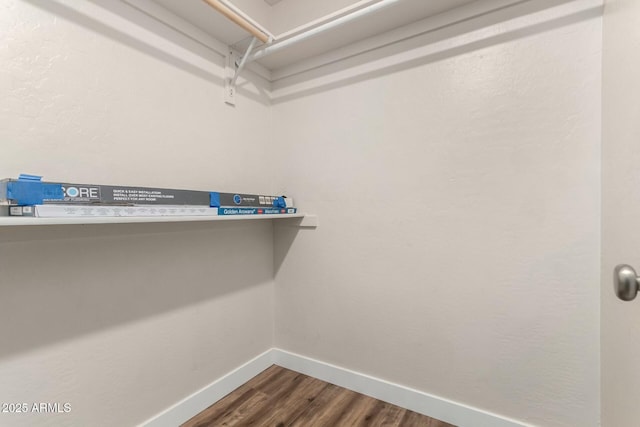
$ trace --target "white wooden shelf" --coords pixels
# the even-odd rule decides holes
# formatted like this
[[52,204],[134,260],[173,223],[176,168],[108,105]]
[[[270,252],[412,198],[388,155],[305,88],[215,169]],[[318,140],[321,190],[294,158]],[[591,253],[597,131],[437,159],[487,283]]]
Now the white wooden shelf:
[[75,217],[53,218],[27,217],[0,217],[0,227],[9,226],[57,225],[80,225],[103,224],[140,223],[196,222],[237,221],[268,220],[276,220],[285,221],[289,219],[301,219],[299,226],[306,226],[313,227],[317,226],[317,216],[300,213],[294,214],[258,215],[202,216],[182,216],[134,217]]

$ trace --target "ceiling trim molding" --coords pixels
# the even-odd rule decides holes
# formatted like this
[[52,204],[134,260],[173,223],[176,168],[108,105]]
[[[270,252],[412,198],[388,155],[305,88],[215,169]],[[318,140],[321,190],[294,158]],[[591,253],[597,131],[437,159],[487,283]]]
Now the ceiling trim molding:
[[[591,16],[595,13],[602,13],[602,0],[547,0],[543,2],[536,0],[485,0],[468,4],[424,19],[340,48],[272,70],[256,62],[248,64],[248,69],[266,81],[269,87],[265,88],[272,103],[284,100],[307,87],[327,84],[345,77],[367,72],[390,62],[399,63],[432,54],[434,50],[446,50],[448,46],[471,43],[479,38],[494,37],[500,34],[511,32],[520,32],[529,26],[564,17],[577,19],[581,16]],[[152,0],[121,0],[121,2],[184,36],[188,37],[224,57],[230,52],[230,47]],[[420,37],[424,37],[476,19],[483,19],[498,13],[497,18],[503,17],[505,21],[491,27],[490,31],[486,29],[480,34],[464,33],[464,26],[460,35],[453,38],[432,43],[428,42],[423,46],[414,48],[408,51],[392,54],[392,58],[380,58],[368,60],[354,67],[352,62],[345,62],[359,55],[367,54]],[[336,73],[339,63],[347,64],[343,70]]]
[[[524,37],[540,30],[556,28],[581,21],[602,16],[603,10],[602,0],[552,0],[544,6],[535,0],[516,1],[511,0],[512,4],[467,18],[432,30],[436,31],[496,12],[505,10],[506,19],[481,28],[438,40],[432,43],[428,42],[407,50],[401,49],[394,53],[371,57],[366,60],[344,63],[342,61],[360,54],[371,53],[378,49],[407,41],[413,37],[398,38],[383,45],[365,47],[356,42],[357,49],[350,51],[350,55],[339,55],[331,59],[325,54],[286,68],[297,67],[297,73],[287,75],[283,74],[284,69],[275,70],[271,95],[271,102],[279,103],[303,94],[316,92],[322,88],[330,88],[341,82],[370,73],[374,73],[391,65],[395,66],[445,52],[471,46],[477,49],[477,44],[494,40],[504,41],[504,36],[511,36],[515,38]],[[393,33],[402,30],[410,31],[413,25],[388,32]],[[412,37],[427,35],[432,31],[425,31]],[[312,72],[326,66],[330,67]],[[344,49],[350,49],[354,46],[348,46]],[[511,5],[514,10],[507,10]],[[300,76],[303,72],[308,74]]]
[[347,59],[356,55],[377,49],[431,32],[443,29],[508,7],[527,2],[532,0],[489,0],[476,2],[450,10],[369,38],[291,65],[272,70],[272,81],[276,81],[309,71],[319,67]]

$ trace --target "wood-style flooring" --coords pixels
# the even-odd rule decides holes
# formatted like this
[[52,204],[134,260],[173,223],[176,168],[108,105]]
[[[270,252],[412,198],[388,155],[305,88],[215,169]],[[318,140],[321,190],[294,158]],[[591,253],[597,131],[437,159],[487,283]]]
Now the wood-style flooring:
[[378,426],[421,427],[456,427],[451,425],[399,407],[296,372],[274,365],[185,423],[181,427],[241,426],[298,427]]

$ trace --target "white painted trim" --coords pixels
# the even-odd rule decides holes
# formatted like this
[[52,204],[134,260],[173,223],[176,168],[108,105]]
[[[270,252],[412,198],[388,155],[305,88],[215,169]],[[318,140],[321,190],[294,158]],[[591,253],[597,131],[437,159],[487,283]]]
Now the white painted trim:
[[[344,69],[339,69],[314,75],[304,79],[298,77],[282,79],[273,83],[271,94],[271,101],[275,103],[304,91],[314,88],[331,85],[344,80],[376,71],[392,65],[405,63],[489,40],[501,36],[526,32],[527,29],[550,22],[570,19],[592,13],[598,15],[602,14],[602,0],[571,0],[556,6],[543,9],[523,16],[516,14],[512,18],[495,25],[487,26],[452,37],[448,37],[431,43],[423,43],[416,47],[406,50],[401,49],[396,53],[362,62]],[[280,78],[279,72],[274,72],[272,77],[276,80]],[[319,56],[308,61],[321,61]],[[338,58],[335,62],[341,61],[346,58]],[[401,31],[406,27],[391,32]],[[530,3],[526,0],[523,4]],[[318,67],[324,66],[318,63]]]
[[149,427],[174,427],[180,425],[202,411],[269,367],[273,364],[273,349],[270,349],[227,374],[205,387],[182,400],[171,407],[150,419],[140,424],[140,426]]
[[450,10],[398,28],[331,51],[272,71],[272,78],[273,82],[318,68],[328,64],[339,62],[357,55],[397,43],[427,33],[446,28],[471,19],[524,2],[529,0],[488,0],[480,2],[476,2]]
[[345,25],[352,21],[357,19],[384,9],[400,1],[401,0],[379,0],[378,2],[352,12],[340,17],[331,20],[323,24],[314,27],[308,30],[281,41],[276,41],[272,44],[266,45],[261,49],[257,50],[251,57],[252,61],[274,53],[288,47],[299,43],[305,40],[316,36],[324,32],[327,32],[334,28]]
[[273,349],[272,359],[276,365],[302,373],[322,380],[399,406],[461,427],[526,427],[526,424],[456,402],[442,398],[407,387],[386,381],[304,356],[279,349]]
[[[484,0],[471,3],[361,41],[282,67],[271,70],[255,61],[247,65],[248,70],[275,86],[264,88],[272,102],[277,102],[299,92],[305,88],[326,84],[345,78],[346,74],[352,76],[367,72],[380,66],[376,60],[353,67],[347,72],[316,76],[291,83],[289,78],[321,68],[331,64],[336,64],[357,56],[450,27],[503,10],[525,4],[535,4],[537,0]],[[189,22],[151,0],[120,0],[118,3],[128,6],[130,11],[155,21],[222,56],[226,56],[229,47]],[[558,0],[557,5],[538,11],[534,16],[520,17],[515,13],[510,22],[494,26],[494,31],[503,34],[509,31],[521,29],[523,23],[538,23],[542,21],[578,13],[602,5],[602,0],[565,0]],[[487,37],[488,32],[483,30],[473,34],[466,34],[432,44],[427,44],[411,51],[393,55],[382,62],[400,63],[460,44],[460,39],[466,44]],[[166,51],[173,53],[173,48]]]
[[104,224],[143,223],[195,222],[243,221],[272,220],[279,220],[283,222],[289,222],[285,220],[295,220],[288,225],[290,226],[300,226],[304,227],[313,226],[317,226],[317,215],[309,215],[309,219],[304,218],[308,215],[301,213],[294,214],[273,214],[239,215],[175,216],[156,216],[144,217],[138,216],[122,217],[90,216],[66,217],[23,217],[17,216],[13,217],[9,216],[0,217],[0,227],[10,227],[56,225],[81,225]]
[[382,0],[361,0],[359,1],[339,10],[312,21],[304,24],[282,33],[275,37],[276,40],[283,40],[297,35],[333,20],[340,18],[348,14],[373,4]]
[[280,349],[272,348],[220,378],[209,385],[187,397],[166,410],[141,424],[140,427],[174,427],[185,422],[274,364],[399,406],[461,427],[528,427],[527,424],[492,413],[374,377]]

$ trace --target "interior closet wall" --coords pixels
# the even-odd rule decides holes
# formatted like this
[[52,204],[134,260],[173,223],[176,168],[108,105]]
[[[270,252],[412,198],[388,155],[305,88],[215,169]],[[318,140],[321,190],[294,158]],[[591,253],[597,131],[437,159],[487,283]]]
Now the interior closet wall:
[[[276,347],[331,363],[527,423],[548,426],[599,426],[599,282],[601,25],[600,10],[576,10],[575,14],[561,19],[548,10],[544,21],[510,33],[502,33],[503,24],[487,25],[488,17],[367,54],[274,84],[274,94],[288,93],[274,104],[276,142],[281,158],[278,187],[297,196],[303,210],[319,214],[320,227],[312,233],[290,229],[276,248]],[[434,44],[433,52],[404,63],[394,60]],[[366,75],[357,72],[376,63]]]
[[[0,425],[133,426],[165,409],[272,346],[272,227],[267,222],[258,224],[162,224],[5,228],[0,231],[0,402],[70,402],[70,414],[0,414]],[[120,2],[49,2],[21,0],[0,0],[0,176],[5,177],[25,173],[41,174],[51,180],[243,191],[268,192],[271,149],[263,137],[271,132],[268,103],[253,85],[243,85],[239,98],[243,108],[230,108],[222,103],[222,56],[169,32],[165,40],[144,30],[151,20],[128,23],[102,7],[124,5]]]

